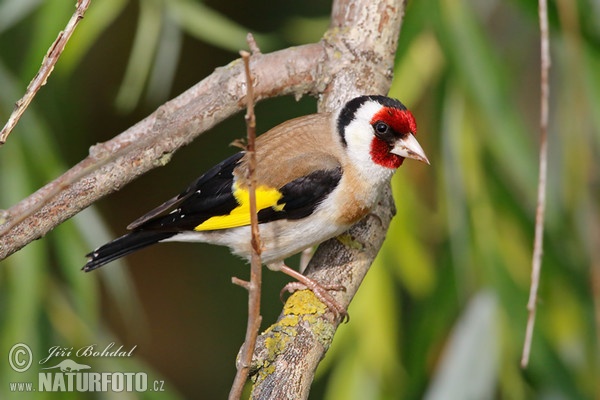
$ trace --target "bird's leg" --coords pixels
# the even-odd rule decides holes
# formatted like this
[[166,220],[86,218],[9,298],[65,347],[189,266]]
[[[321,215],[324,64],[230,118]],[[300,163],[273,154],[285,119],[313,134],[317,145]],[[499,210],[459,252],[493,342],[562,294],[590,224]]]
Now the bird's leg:
[[299,269],[300,273],[304,273],[304,272],[308,266],[313,254],[314,247],[310,247],[305,249],[300,253],[300,260]]
[[[298,290],[303,290],[308,289],[312,291],[318,299],[328,307],[334,314],[336,319],[341,316],[343,320],[350,320],[346,309],[335,300],[328,291],[331,290],[340,291],[344,291],[347,289],[342,285],[323,285],[316,281],[281,263],[276,268],[287,275],[297,280],[297,282],[288,283],[282,290],[280,294],[282,296],[286,291],[292,293]],[[269,268],[273,269],[273,265]]]

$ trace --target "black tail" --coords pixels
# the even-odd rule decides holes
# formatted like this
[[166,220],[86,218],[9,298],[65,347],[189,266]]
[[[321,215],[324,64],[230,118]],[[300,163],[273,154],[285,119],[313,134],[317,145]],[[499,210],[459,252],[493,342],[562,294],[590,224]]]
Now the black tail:
[[134,231],[110,242],[98,248],[92,252],[86,255],[90,259],[82,269],[86,272],[96,269],[114,260],[173,236],[176,232],[146,231]]

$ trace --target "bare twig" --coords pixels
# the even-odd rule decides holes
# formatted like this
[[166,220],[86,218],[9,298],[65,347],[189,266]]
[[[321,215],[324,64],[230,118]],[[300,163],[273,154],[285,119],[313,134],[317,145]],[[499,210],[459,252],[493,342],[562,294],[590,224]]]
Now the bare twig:
[[248,33],[246,39],[250,50],[252,55],[262,54],[261,53],[260,49],[252,33]]
[[0,146],[4,144],[7,138],[16,125],[27,108],[41,87],[45,85],[66,45],[80,20],[83,19],[85,13],[92,0],[78,0],[76,6],[76,10],[65,27],[64,31],[59,32],[58,36],[47,52],[42,62],[40,69],[29,84],[23,97],[15,103],[15,107],[5,126],[0,133]]
[[549,95],[549,77],[550,59],[547,4],[546,0],[538,0],[539,12],[541,57],[540,116],[540,143],[538,193],[534,245],[532,263],[530,294],[527,306],[528,316],[525,339],[521,361],[521,367],[524,368],[528,365],[535,322],[537,298],[541,268],[543,248],[544,219],[545,213],[547,166],[547,142]]
[[256,128],[256,120],[254,110],[254,100],[253,81],[249,65],[250,53],[241,50],[240,54],[243,60],[245,69],[247,90],[246,101],[247,107],[246,120],[248,144],[246,149],[248,158],[249,201],[251,228],[251,275],[249,284],[247,288],[249,293],[248,310],[248,320],[244,343],[237,365],[237,372],[229,396],[230,400],[240,399],[245,383],[248,377],[257,337],[261,322],[260,307],[261,285],[262,277],[261,246],[258,222],[256,200],[256,157],[255,150]]
[[231,278],[232,283],[234,284],[242,287],[249,291],[251,287],[250,284],[250,282],[236,277],[235,276]]

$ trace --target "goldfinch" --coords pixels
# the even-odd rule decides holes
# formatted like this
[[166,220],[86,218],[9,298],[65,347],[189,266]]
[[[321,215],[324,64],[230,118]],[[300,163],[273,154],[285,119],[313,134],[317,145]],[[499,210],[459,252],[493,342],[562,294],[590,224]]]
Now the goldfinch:
[[[368,214],[376,203],[381,191],[406,157],[430,163],[415,137],[417,126],[412,114],[400,101],[383,96],[373,95],[357,97],[349,101],[336,113],[319,113],[296,118],[280,124],[256,139],[256,197],[263,263],[273,270],[279,270],[291,276],[310,289],[337,314],[347,315],[326,290],[339,289],[323,286],[283,264],[284,259],[342,233]],[[82,270],[90,271],[114,260],[155,243],[172,241],[201,242],[228,246],[233,253],[249,260],[251,256],[249,199],[246,152],[235,154],[208,170],[181,193],[127,226],[131,232],[98,248],[86,256],[90,258]]]

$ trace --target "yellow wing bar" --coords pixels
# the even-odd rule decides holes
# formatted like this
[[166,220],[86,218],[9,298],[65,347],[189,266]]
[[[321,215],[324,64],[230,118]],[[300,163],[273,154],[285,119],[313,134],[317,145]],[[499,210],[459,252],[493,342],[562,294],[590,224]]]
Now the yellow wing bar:
[[[238,204],[228,215],[213,216],[194,228],[195,231],[217,230],[243,226],[250,225],[249,193],[247,189],[240,188],[236,182],[233,188],[234,192],[233,194]],[[264,186],[260,186],[256,190],[257,211],[271,207],[277,211],[283,210],[284,204],[277,204],[283,195],[276,189]]]

